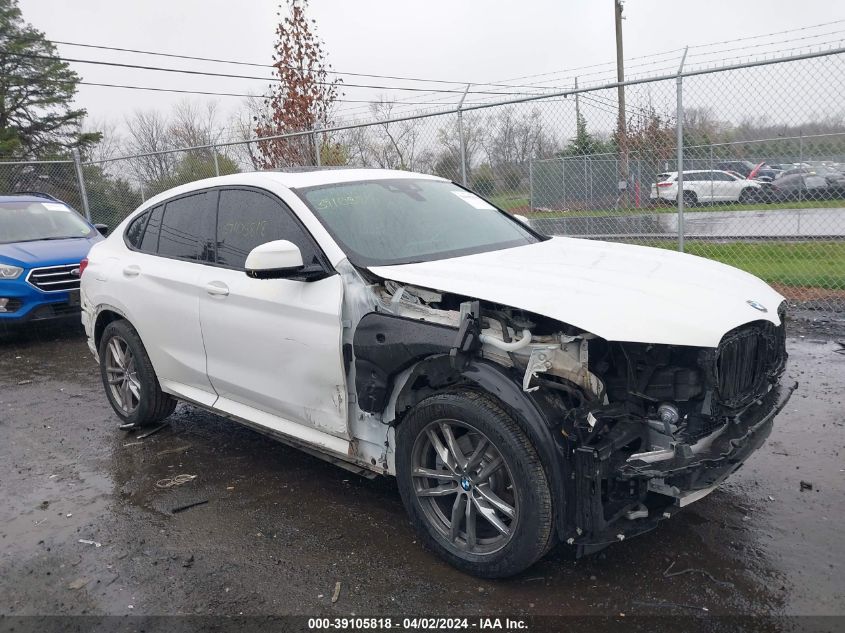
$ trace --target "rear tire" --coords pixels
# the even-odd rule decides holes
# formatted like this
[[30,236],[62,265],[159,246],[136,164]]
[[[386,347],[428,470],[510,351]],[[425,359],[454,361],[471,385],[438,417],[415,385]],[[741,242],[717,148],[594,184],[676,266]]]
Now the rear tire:
[[453,566],[473,576],[496,578],[514,575],[531,566],[551,548],[554,532],[554,516],[548,478],[532,443],[514,419],[490,396],[470,391],[437,393],[419,403],[396,428],[396,463],[398,488],[412,524],[423,542]]
[[148,426],[160,421],[169,416],[175,409],[177,402],[174,398],[162,391],[156,375],[142,342],[135,328],[127,320],[116,320],[106,326],[99,345],[100,371],[107,398],[115,412],[124,424],[130,424],[134,427]]
[[697,206],[698,202],[697,193],[690,191],[683,191],[683,199],[685,206],[690,207]]

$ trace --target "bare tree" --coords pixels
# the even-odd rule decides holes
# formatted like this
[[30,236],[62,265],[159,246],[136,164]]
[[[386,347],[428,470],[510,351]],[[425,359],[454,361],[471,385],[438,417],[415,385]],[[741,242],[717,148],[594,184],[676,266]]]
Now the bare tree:
[[347,153],[347,160],[350,164],[391,169],[417,170],[432,162],[430,153],[421,149],[420,120],[389,122],[396,103],[386,100],[381,100],[369,106],[374,123],[365,127],[350,129],[339,137],[341,144],[345,146]]
[[165,116],[157,111],[136,111],[132,116],[127,118],[125,123],[129,134],[126,146],[129,153],[137,156],[131,160],[137,180],[144,186],[151,183],[164,181],[173,173],[177,157],[172,153],[161,153],[173,149],[169,130],[170,126]]
[[241,107],[232,117],[230,121],[230,128],[232,132],[232,140],[242,142],[229,148],[232,155],[240,164],[250,167],[255,170],[261,169],[263,165],[262,156],[259,150],[258,143],[254,141],[255,135],[255,121],[265,115],[266,107],[262,97],[255,96],[245,99]]
[[[440,128],[437,133],[437,139],[441,150],[436,157],[432,166],[432,171],[438,175],[456,181],[460,181],[462,176],[461,161],[460,133],[458,127],[458,120],[456,116],[450,114],[450,119],[446,126]],[[464,116],[463,123],[464,152],[468,174],[477,162],[477,158],[482,150],[484,123],[483,118],[479,116]]]
[[487,133],[481,142],[482,146],[497,179],[511,189],[516,188],[527,173],[528,163],[532,158],[548,157],[554,151],[555,141],[545,129],[540,110],[535,108],[524,114],[519,115],[514,107],[505,107],[498,110],[487,118]]
[[100,133],[100,137],[97,142],[85,148],[82,153],[85,160],[89,161],[100,162],[107,161],[119,156],[122,153],[125,140],[121,135],[115,122],[104,119],[100,119],[88,121],[87,117],[82,126],[83,133],[89,132],[93,133],[96,132]]
[[193,147],[216,144],[222,138],[222,128],[219,121],[218,108],[218,103],[213,101],[201,105],[195,102],[184,100],[175,105],[170,118],[169,127],[171,142],[174,147]]

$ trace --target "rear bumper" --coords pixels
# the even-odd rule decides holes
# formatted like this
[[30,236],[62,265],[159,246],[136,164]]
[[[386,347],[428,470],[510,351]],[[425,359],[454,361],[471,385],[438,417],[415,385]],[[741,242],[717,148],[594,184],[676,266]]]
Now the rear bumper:
[[[772,429],[774,418],[785,406],[797,385],[776,386],[765,396],[751,405],[725,425],[693,446],[679,446],[672,458],[652,463],[635,460],[618,461],[618,454],[593,447],[583,447],[575,450],[576,496],[576,535],[568,541],[576,546],[579,555],[595,552],[611,544],[654,529],[660,521],[673,515],[686,505],[705,496],[739,468],[767,439]],[[621,493],[614,500],[614,491]]]

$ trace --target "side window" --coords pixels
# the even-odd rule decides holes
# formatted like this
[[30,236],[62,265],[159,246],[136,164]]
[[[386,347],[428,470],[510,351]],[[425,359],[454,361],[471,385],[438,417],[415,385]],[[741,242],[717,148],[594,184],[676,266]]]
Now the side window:
[[171,200],[166,203],[162,220],[158,245],[158,255],[197,261],[214,261],[214,211],[217,192],[203,192]]
[[150,214],[150,211],[146,211],[140,215],[130,223],[125,233],[126,242],[133,248],[140,248],[140,246],[146,224]]
[[695,182],[700,181],[705,179],[702,177],[701,172],[690,172],[684,174],[684,180],[687,182]]
[[716,181],[730,182],[734,182],[737,180],[729,174],[725,173],[713,172],[713,180]]
[[252,249],[261,244],[276,240],[287,240],[299,247],[305,265],[319,263],[316,248],[289,208],[276,198],[253,190],[232,189],[221,191],[218,210],[217,233],[217,263],[223,265],[236,268],[244,268],[246,257]]
[[153,209],[150,215],[150,219],[143,236],[140,246],[141,251],[147,253],[156,253],[158,249],[158,245],[161,220],[164,207],[162,204]]

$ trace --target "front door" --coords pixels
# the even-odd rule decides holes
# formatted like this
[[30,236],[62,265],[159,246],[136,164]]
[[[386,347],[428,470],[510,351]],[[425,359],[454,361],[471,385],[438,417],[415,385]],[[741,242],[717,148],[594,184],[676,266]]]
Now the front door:
[[244,406],[339,437],[347,437],[346,385],[342,355],[341,307],[343,291],[341,278],[336,274],[321,280],[308,282],[289,279],[253,279],[244,272],[245,257],[256,246],[274,240],[287,239],[299,247],[306,265],[321,257],[319,249],[289,208],[272,194],[255,189],[233,188],[220,190],[217,224],[216,266],[204,268],[200,281],[200,321],[206,353],[208,378],[220,397],[219,408],[234,413],[233,404]]

